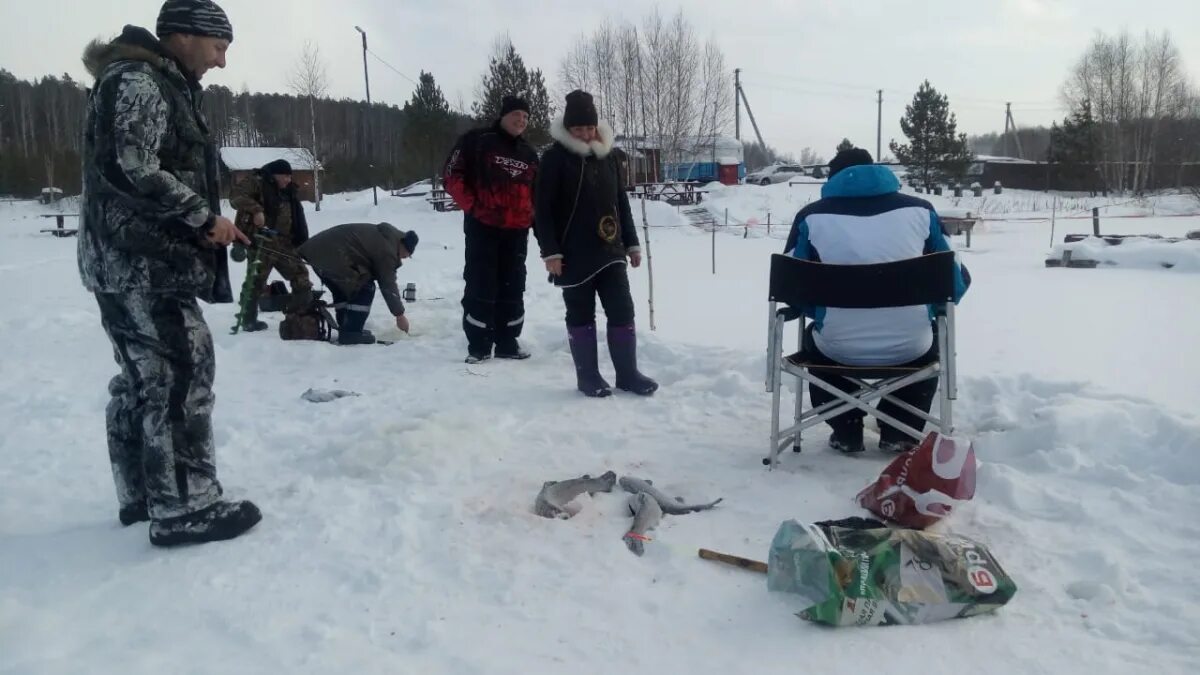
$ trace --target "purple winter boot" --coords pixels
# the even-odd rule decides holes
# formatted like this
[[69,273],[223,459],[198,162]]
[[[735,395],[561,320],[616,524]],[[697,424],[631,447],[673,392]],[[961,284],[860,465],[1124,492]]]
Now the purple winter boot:
[[569,343],[577,375],[577,388],[587,396],[592,397],[604,397],[611,396],[612,392],[610,385],[603,379],[598,370],[597,326],[593,323],[584,326],[568,327]]
[[640,373],[637,366],[635,326],[631,324],[623,326],[608,326],[607,337],[610,354],[616,371],[616,388],[644,396],[652,395],[658,388],[658,384],[653,380]]

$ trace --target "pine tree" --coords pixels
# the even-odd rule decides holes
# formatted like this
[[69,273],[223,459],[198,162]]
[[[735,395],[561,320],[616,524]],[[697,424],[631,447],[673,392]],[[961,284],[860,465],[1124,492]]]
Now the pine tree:
[[947,97],[939,92],[926,80],[919,88],[900,123],[909,143],[901,145],[892,140],[889,147],[900,163],[907,166],[910,185],[930,187],[936,184],[962,180],[973,157],[967,142],[966,135],[957,133],[955,115],[950,111]]
[[454,144],[455,119],[441,89],[436,83],[434,76],[430,73],[422,71],[419,77],[419,86],[403,109],[406,121],[402,143],[409,155],[418,162],[420,170],[426,175],[432,175],[437,172],[446,149]]
[[405,109],[412,109],[414,114],[439,114],[448,115],[450,108],[441,89],[436,83],[434,76],[430,73],[422,71],[419,78],[419,85]]
[[1080,107],[1063,120],[1062,125],[1054,124],[1051,129],[1048,161],[1069,164],[1091,165],[1096,162],[1099,141],[1098,126],[1093,116],[1090,102],[1085,100]]
[[535,146],[549,141],[550,118],[553,112],[546,89],[544,77],[540,69],[528,70],[508,36],[503,36],[498,43],[497,54],[490,59],[488,72],[484,74],[481,80],[478,94],[479,100],[473,104],[472,109],[477,121],[488,124],[498,118],[503,96],[513,95],[525,98],[530,107],[530,118],[526,136]]
[[843,138],[836,148],[836,152],[842,152],[848,150],[854,149],[856,146],[847,138]]
[[536,147],[551,142],[549,132],[553,110],[545,84],[544,76],[540,69],[536,69],[530,72],[530,86],[527,99],[530,106],[530,116],[529,125],[526,136]]

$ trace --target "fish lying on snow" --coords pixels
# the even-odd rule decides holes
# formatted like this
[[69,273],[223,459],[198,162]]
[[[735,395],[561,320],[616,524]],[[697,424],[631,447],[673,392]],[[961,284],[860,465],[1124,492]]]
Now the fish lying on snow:
[[630,497],[628,504],[631,514],[634,518],[631,529],[622,537],[629,550],[639,556],[644,554],[644,542],[649,541],[645,533],[657,526],[664,514],[656,499],[647,493],[642,492]]
[[619,483],[624,490],[635,495],[641,493],[647,494],[657,502],[663,513],[670,515],[679,515],[712,509],[724,499],[722,497],[712,502],[704,504],[685,504],[680,497],[671,498],[653,486],[652,481],[628,476],[620,477]]
[[333,390],[323,390],[310,388],[300,396],[307,401],[316,403],[329,402],[343,397],[360,396],[358,393],[339,389]]
[[549,481],[544,483],[535,500],[534,511],[537,515],[548,518],[569,519],[573,514],[566,508],[570,502],[585,492],[591,494],[597,492],[611,492],[616,484],[617,476],[613,471],[609,471],[594,479],[588,475],[578,478],[561,481]]

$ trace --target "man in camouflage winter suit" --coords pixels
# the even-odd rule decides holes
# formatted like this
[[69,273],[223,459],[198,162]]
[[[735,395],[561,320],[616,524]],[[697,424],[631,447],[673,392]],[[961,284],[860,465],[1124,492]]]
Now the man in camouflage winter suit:
[[96,81],[89,94],[84,132],[84,187],[77,257],[84,287],[96,294],[103,326],[112,343],[121,372],[108,384],[112,399],[107,408],[108,446],[123,525],[150,520],[150,542],[162,546],[229,539],[244,533],[262,518],[258,508],[248,501],[224,501],[216,473],[211,417],[215,368],[212,339],[197,300],[231,302],[225,246],[234,241],[249,243],[230,220],[219,215],[219,188],[215,154],[202,110],[200,78],[212,67],[223,67],[233,30],[223,10],[208,0],[167,0],[160,10],[155,34],[130,25],[111,43],[92,42],[83,59]]
[[266,323],[258,320],[258,300],[264,290],[272,269],[276,270],[290,282],[292,295],[292,307],[308,307],[312,299],[312,285],[305,266],[295,248],[308,241],[309,233],[303,206],[296,186],[292,181],[292,168],[286,160],[278,159],[268,163],[237,184],[230,199],[231,206],[237,210],[236,224],[241,231],[251,237],[268,229],[273,235],[258,252],[258,271],[251,284],[248,297],[243,297],[240,301],[243,310],[241,329],[250,332],[263,330],[268,327]]

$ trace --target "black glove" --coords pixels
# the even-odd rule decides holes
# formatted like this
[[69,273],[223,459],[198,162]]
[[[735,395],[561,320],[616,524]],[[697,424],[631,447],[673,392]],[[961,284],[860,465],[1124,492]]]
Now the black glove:
[[248,256],[245,245],[238,242],[232,243],[231,258],[236,262],[244,262]]

